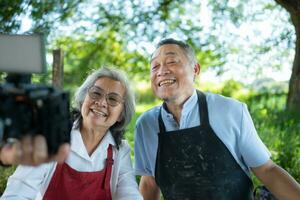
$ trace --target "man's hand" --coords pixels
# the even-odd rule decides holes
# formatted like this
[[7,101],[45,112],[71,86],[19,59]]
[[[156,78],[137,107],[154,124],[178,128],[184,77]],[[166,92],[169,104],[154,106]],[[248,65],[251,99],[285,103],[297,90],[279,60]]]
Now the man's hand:
[[3,146],[0,150],[0,161],[5,165],[14,165],[16,164],[31,165],[35,166],[46,162],[55,161],[62,163],[67,157],[70,150],[70,144],[64,144],[60,146],[57,154],[49,156],[47,150],[47,145],[46,141],[44,137],[40,135],[33,137],[27,136],[21,139],[21,141],[17,140]]

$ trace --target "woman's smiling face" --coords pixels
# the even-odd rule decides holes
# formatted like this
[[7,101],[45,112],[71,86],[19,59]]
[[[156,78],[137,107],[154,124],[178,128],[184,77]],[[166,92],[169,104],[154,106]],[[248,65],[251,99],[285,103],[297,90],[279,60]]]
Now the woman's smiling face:
[[[90,129],[90,128],[94,129],[103,128],[107,130],[118,121],[121,119],[121,114],[124,107],[123,103],[123,99],[125,94],[125,89],[123,85],[119,82],[107,77],[104,77],[97,80],[94,84],[92,90],[90,89],[86,96],[81,108],[81,111],[83,119],[83,127]],[[112,101],[116,100],[120,102],[113,106],[108,103],[107,100],[109,97],[117,99],[112,99]]]

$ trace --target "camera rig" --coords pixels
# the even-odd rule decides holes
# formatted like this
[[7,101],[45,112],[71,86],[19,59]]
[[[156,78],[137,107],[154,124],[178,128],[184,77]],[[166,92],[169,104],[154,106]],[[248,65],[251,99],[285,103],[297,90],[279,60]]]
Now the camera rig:
[[[12,66],[19,65],[16,60],[22,61],[21,63],[25,65],[38,65],[37,70],[30,69],[30,71],[43,73],[45,68],[44,42],[42,35],[6,35],[0,34],[0,71],[9,71],[5,83],[0,84],[0,142],[4,143],[12,139],[19,139],[26,135],[44,135],[46,139],[48,148],[48,154],[56,154],[61,143],[70,143],[70,133],[72,125],[70,117],[69,93],[50,86],[38,84],[31,84],[31,74],[28,73],[28,68],[24,69],[23,66],[17,66],[18,71],[12,71],[11,68],[4,68],[12,63],[17,62]],[[30,49],[31,52],[24,53],[19,49]]]

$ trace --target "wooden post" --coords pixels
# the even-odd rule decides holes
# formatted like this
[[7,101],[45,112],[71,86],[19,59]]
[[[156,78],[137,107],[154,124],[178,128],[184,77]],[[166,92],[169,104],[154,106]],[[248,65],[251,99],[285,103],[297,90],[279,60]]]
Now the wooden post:
[[63,64],[64,66],[63,51],[60,49],[55,49],[57,50],[53,50],[53,65],[52,82],[53,86],[62,89],[63,87]]

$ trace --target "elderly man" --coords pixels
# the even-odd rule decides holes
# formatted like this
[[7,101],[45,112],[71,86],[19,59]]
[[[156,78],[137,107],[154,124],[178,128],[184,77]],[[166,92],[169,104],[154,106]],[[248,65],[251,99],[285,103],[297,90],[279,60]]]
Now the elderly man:
[[135,137],[135,168],[137,175],[141,175],[140,190],[145,200],[159,200],[161,191],[165,200],[197,200],[201,199],[214,200],[226,199],[231,200],[249,200],[253,198],[252,182],[250,178],[250,170],[278,199],[295,200],[300,198],[300,186],[287,172],[271,161],[269,152],[257,134],[251,118],[245,104],[229,98],[210,93],[204,93],[195,89],[194,84],[194,79],[200,72],[200,66],[196,61],[193,49],[183,42],[172,39],[167,39],[160,42],[152,56],[150,73],[152,90],[157,97],[163,100],[163,105],[151,109],[141,115],[136,124]]

